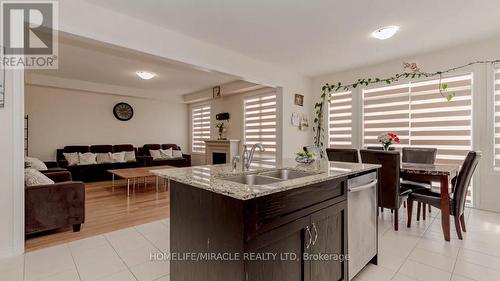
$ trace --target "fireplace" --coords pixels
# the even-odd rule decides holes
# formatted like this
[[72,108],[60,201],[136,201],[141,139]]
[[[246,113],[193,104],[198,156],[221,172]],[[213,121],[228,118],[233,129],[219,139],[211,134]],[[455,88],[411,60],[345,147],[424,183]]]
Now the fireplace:
[[213,152],[212,155],[212,164],[223,164],[227,163],[226,160],[226,153],[218,152]]
[[205,140],[206,146],[206,164],[221,164],[230,163],[232,158],[238,155],[239,149],[239,140],[230,139],[230,140]]

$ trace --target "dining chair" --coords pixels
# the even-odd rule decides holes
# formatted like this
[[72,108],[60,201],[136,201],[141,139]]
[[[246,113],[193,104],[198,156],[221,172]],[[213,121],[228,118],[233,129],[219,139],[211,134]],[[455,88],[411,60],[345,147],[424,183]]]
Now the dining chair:
[[354,163],[359,163],[359,154],[357,149],[349,149],[331,148],[327,148],[326,151],[327,157],[329,161],[349,162]]
[[[473,175],[481,157],[481,152],[470,151],[467,155],[455,181],[452,181],[452,193],[450,197],[450,213],[454,218],[458,239],[463,240],[462,231],[466,232],[464,213],[466,197],[468,188]],[[408,206],[407,210],[408,214],[407,225],[409,228],[411,225],[412,211],[413,201],[422,202],[431,205],[436,208],[441,208],[441,197],[439,192],[435,192],[427,189],[420,189],[412,192],[408,197]]]
[[316,160],[321,159],[321,151],[319,147],[314,145],[309,145],[311,146],[304,146],[303,149],[304,151],[313,153],[314,155],[314,159]]
[[387,208],[392,210],[394,214],[394,228],[396,232],[398,229],[399,209],[404,200],[411,192],[411,190],[401,186],[400,181],[400,174],[401,156],[399,152],[393,151],[365,150],[360,150],[360,152],[362,163],[379,164],[382,166],[379,170],[379,174],[378,181],[379,179],[378,198],[378,206],[382,208]]
[[[427,164],[434,164],[436,159],[437,152],[436,148],[405,147],[404,147],[402,149],[402,162],[406,163]],[[412,181],[402,180],[402,185],[413,190],[422,189],[422,188],[431,189],[433,184],[430,182],[418,182]],[[417,206],[417,221],[421,220],[420,219],[421,208],[422,210],[422,217],[424,221],[426,218],[426,204],[419,202]],[[431,207],[432,206],[428,205],[429,212],[431,212]]]

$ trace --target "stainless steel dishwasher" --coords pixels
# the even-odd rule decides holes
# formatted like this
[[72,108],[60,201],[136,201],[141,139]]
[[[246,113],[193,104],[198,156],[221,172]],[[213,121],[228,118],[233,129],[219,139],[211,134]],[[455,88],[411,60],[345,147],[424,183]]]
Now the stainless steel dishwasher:
[[377,188],[378,184],[377,177],[377,173],[374,172],[359,176],[349,179],[347,188],[348,192],[348,234],[349,274],[349,280],[351,280],[378,254],[378,231],[377,208]]

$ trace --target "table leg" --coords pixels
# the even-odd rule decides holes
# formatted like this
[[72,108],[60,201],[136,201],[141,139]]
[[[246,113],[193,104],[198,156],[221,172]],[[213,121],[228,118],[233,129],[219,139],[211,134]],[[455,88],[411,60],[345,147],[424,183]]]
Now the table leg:
[[446,241],[450,241],[450,214],[449,181],[449,177],[447,176],[442,176],[440,180],[440,184],[441,204],[441,219],[442,227],[444,238]]
[[112,174],[112,193],[114,193],[115,183],[115,176],[116,175]]
[[127,179],[127,197],[131,196],[130,195],[130,179]]
[[156,181],[156,193],[158,193],[159,189],[159,177],[157,176],[155,177]]

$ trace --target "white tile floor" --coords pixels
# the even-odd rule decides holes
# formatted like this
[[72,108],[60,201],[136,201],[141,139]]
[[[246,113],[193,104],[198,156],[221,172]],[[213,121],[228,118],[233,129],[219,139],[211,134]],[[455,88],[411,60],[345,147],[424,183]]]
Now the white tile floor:
[[[410,230],[405,226],[406,220],[405,209],[401,209],[400,232],[394,232],[392,226],[392,215],[386,210],[379,219],[379,266],[369,265],[356,277],[354,281],[431,281],[436,280],[467,281],[500,280],[500,214],[475,210],[467,210],[466,215],[468,230],[463,241],[457,240],[453,227],[451,243],[443,240],[440,223],[439,212],[435,208],[426,221],[415,222]],[[0,260],[0,280],[5,281],[159,281],[169,281],[169,265],[162,262],[153,262],[149,260],[150,252],[169,251],[169,219],[155,222],[126,229],[28,253],[24,256]]]

